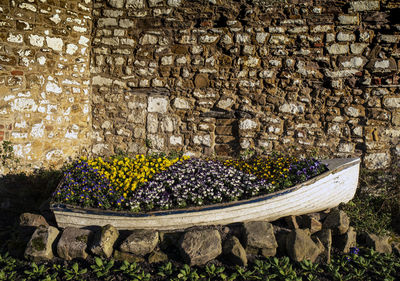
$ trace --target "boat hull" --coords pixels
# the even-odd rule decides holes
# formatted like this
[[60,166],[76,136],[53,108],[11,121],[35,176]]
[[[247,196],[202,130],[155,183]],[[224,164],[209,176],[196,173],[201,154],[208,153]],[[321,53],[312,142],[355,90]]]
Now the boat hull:
[[69,227],[103,226],[109,224],[119,229],[146,229],[169,230],[183,230],[194,226],[217,225],[223,225],[240,222],[261,220],[266,221],[272,221],[290,215],[299,215],[316,212],[335,207],[342,203],[346,203],[354,197],[358,184],[360,162],[358,158],[334,159],[321,161],[328,165],[328,171],[310,180],[288,189],[247,200],[188,209],[180,209],[140,214],[125,212],[108,211],[99,209],[86,209],[56,204],[50,206],[55,216],[58,226],[62,228]]

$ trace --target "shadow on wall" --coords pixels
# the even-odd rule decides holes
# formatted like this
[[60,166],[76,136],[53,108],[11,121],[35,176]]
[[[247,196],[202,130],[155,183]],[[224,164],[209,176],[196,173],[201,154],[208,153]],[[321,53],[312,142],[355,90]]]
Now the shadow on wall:
[[0,211],[2,215],[0,217],[0,229],[12,226],[21,213],[28,212],[42,213],[46,218],[52,220],[52,215],[48,207],[49,199],[52,193],[56,188],[62,177],[62,170],[39,170],[27,176],[25,173],[10,174],[0,177]]

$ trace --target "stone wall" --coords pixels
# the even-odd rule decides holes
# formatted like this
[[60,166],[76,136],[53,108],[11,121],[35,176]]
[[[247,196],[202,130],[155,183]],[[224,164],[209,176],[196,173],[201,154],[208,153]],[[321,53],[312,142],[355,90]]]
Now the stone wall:
[[23,163],[36,167],[56,165],[83,152],[104,155],[120,152],[139,153],[157,151],[183,151],[197,155],[234,155],[247,150],[317,152],[322,156],[341,157],[362,155],[365,166],[372,169],[390,167],[400,154],[399,42],[400,38],[399,2],[392,0],[345,1],[207,0],[69,0],[0,0],[0,140],[10,140]]
[[78,154],[89,142],[91,127],[90,98],[90,79],[89,64],[92,4],[90,0],[19,0],[15,1],[0,0],[0,140],[7,140],[12,142],[16,156],[20,159],[20,167],[31,168],[54,165],[60,166],[67,158]]
[[94,25],[91,61],[92,65],[94,153],[102,155],[120,150],[132,153],[151,151],[183,150],[195,154],[231,155],[249,149],[272,151],[287,151],[291,149],[308,152],[317,151],[320,155],[341,157],[363,155],[367,168],[388,168],[400,153],[400,124],[399,57],[400,21],[395,17],[400,8],[398,1],[289,1],[199,0],[195,1],[175,0],[94,0],[93,19]]

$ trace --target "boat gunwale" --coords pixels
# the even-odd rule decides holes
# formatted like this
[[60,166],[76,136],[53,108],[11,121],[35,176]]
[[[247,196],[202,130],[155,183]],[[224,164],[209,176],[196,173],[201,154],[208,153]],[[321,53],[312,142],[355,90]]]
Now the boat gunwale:
[[[339,160],[347,161],[346,163],[338,165],[331,170],[331,169],[321,174],[306,181],[285,189],[251,198],[242,200],[207,205],[203,206],[193,207],[181,209],[161,210],[153,211],[145,213],[136,213],[129,211],[107,210],[95,208],[86,208],[67,204],[50,202],[50,209],[54,212],[79,213],[91,215],[96,215],[120,217],[130,217],[134,218],[153,217],[159,217],[182,214],[197,213],[215,210],[223,210],[228,208],[260,202],[291,193],[305,187],[309,186],[318,181],[330,175],[333,175],[349,167],[360,163],[360,158],[337,158],[335,159],[319,160],[323,163],[329,166],[329,162]],[[65,181],[62,178],[57,188]]]

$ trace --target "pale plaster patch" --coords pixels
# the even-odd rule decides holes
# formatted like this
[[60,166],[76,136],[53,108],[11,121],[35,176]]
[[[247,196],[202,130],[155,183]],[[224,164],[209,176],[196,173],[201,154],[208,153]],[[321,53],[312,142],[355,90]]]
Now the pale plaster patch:
[[182,145],[183,141],[181,136],[170,136],[170,144],[173,145]]
[[80,36],[80,38],[78,42],[79,44],[87,47],[88,46],[89,38],[88,38],[84,36]]
[[68,44],[67,46],[66,53],[70,55],[72,55],[78,50],[78,46],[77,46],[74,44]]
[[87,31],[87,28],[78,26],[73,26],[73,30],[77,32],[83,33]]
[[19,3],[19,8],[24,9],[31,10],[29,11],[36,12],[37,10],[37,9],[34,5],[27,3],[21,3],[20,5]]
[[15,95],[6,95],[8,96],[4,96],[3,100],[6,101],[8,101],[15,98]]
[[57,84],[52,82],[48,82],[46,86],[46,91],[51,92],[58,94],[62,93],[62,88],[57,85]]
[[61,38],[53,37],[48,37],[47,35],[46,40],[48,47],[56,51],[62,51],[62,50],[64,43],[62,39]]
[[33,34],[29,35],[30,44],[33,46],[42,47],[44,43],[44,37],[39,35],[38,35]]
[[11,111],[14,112],[18,111],[16,112],[28,111],[32,112],[36,111],[38,106],[37,105],[33,99],[21,98],[17,98],[11,102]]
[[46,160],[50,160],[56,158],[60,158],[64,155],[63,154],[62,150],[54,149],[56,150],[52,150],[48,152],[47,152],[45,156]]
[[27,125],[25,120],[20,121],[22,122],[16,122],[14,126],[16,127],[14,128],[26,128],[27,126]]
[[11,134],[12,138],[19,139],[24,139],[28,137],[28,134],[27,133],[13,132]]
[[40,65],[44,65],[46,62],[46,57],[42,56],[40,57],[38,57],[37,60]]
[[17,34],[15,35],[11,33],[10,33],[7,39],[8,42],[15,43],[22,43],[23,41],[23,36],[21,34]]
[[13,145],[13,147],[14,155],[17,157],[23,157],[26,159],[30,160],[31,158],[31,157],[26,155],[31,152],[32,146],[29,142],[28,144],[23,145],[21,144]]
[[78,137],[78,135],[79,127],[75,124],[74,123],[69,131],[68,129],[65,135],[65,138],[70,139],[77,139]]
[[40,138],[44,136],[44,125],[42,121],[41,123],[35,124],[32,127],[32,129],[30,135],[34,138]]
[[50,20],[56,24],[56,25],[60,23],[61,22],[61,18],[60,18],[59,14],[57,14],[53,15],[51,18],[50,16]]

